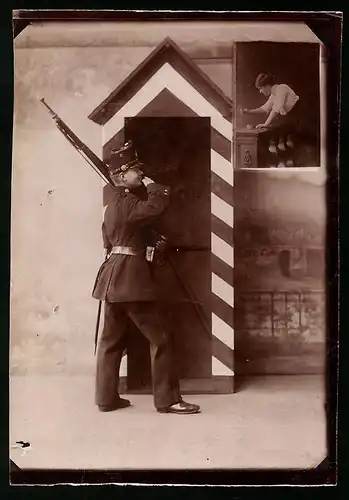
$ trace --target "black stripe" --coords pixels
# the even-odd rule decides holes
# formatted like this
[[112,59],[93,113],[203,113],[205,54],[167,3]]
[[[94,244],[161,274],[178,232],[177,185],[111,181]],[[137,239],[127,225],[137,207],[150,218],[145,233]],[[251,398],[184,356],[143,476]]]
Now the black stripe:
[[211,268],[212,272],[219,276],[219,277],[233,287],[234,285],[234,269],[212,253],[211,256]]
[[234,328],[234,309],[221,299],[213,293],[212,294],[212,312],[226,323],[233,328]]
[[193,109],[188,106],[180,99],[166,88],[165,88],[136,115],[134,116],[143,117],[200,117]]
[[[217,358],[220,362],[233,371],[234,371],[234,350],[232,349],[215,336],[213,336],[212,341],[212,355]],[[233,331],[232,334],[233,336]]]
[[234,229],[230,226],[224,222],[222,221],[213,214],[211,214],[211,231],[221,238],[222,239],[227,243],[233,246],[234,242]]
[[232,186],[222,179],[211,170],[211,191],[227,203],[232,206],[234,205],[234,187]]
[[231,157],[232,143],[225,137],[222,134],[212,127],[211,128],[211,147],[212,149],[223,157],[230,162],[231,162]]

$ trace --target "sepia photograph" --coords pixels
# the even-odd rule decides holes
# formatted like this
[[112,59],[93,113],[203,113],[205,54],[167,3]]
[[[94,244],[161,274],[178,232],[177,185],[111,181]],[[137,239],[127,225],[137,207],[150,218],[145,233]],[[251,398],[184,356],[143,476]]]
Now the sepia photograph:
[[10,365],[10,459],[19,469],[43,472],[69,470],[104,471],[147,471],[312,470],[328,457],[326,402],[327,280],[326,269],[327,185],[326,56],[325,46],[305,22],[261,21],[247,18],[243,20],[59,20],[38,19],[21,30],[14,39],[14,106],[11,210]]

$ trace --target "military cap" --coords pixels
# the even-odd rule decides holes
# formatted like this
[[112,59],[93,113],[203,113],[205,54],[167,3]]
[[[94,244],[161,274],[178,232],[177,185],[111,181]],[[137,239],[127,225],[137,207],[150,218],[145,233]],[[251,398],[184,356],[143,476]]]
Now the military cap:
[[137,152],[134,148],[131,140],[124,144],[121,148],[112,150],[110,159],[108,165],[109,171],[111,175],[122,173],[132,168],[141,167],[143,164],[139,161]]

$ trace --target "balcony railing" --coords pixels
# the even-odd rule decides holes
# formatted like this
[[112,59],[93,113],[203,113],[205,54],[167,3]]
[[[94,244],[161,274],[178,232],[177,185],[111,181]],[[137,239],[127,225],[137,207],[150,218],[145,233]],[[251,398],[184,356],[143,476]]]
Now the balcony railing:
[[301,291],[241,291],[235,290],[235,330],[252,337],[281,338],[290,337],[316,342],[324,340],[324,336],[326,320],[325,299],[325,290]]
[[295,134],[281,134],[267,130],[251,128],[252,129],[244,128],[235,130],[236,154],[236,169],[276,168],[315,167],[319,166],[318,149],[313,138],[307,137],[304,135],[300,136]]

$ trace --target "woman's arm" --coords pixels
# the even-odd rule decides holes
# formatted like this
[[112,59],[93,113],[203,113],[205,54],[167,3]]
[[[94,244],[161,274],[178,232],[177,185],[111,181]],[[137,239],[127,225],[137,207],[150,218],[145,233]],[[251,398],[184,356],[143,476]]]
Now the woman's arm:
[[270,114],[269,114],[267,119],[264,124],[260,124],[256,126],[259,128],[264,127],[266,127],[270,126],[275,119],[275,118],[280,114],[273,110],[271,110]]
[[241,109],[242,114],[256,114],[254,115],[264,114],[266,113],[264,109],[260,107],[258,108],[251,109],[247,109],[245,108]]

